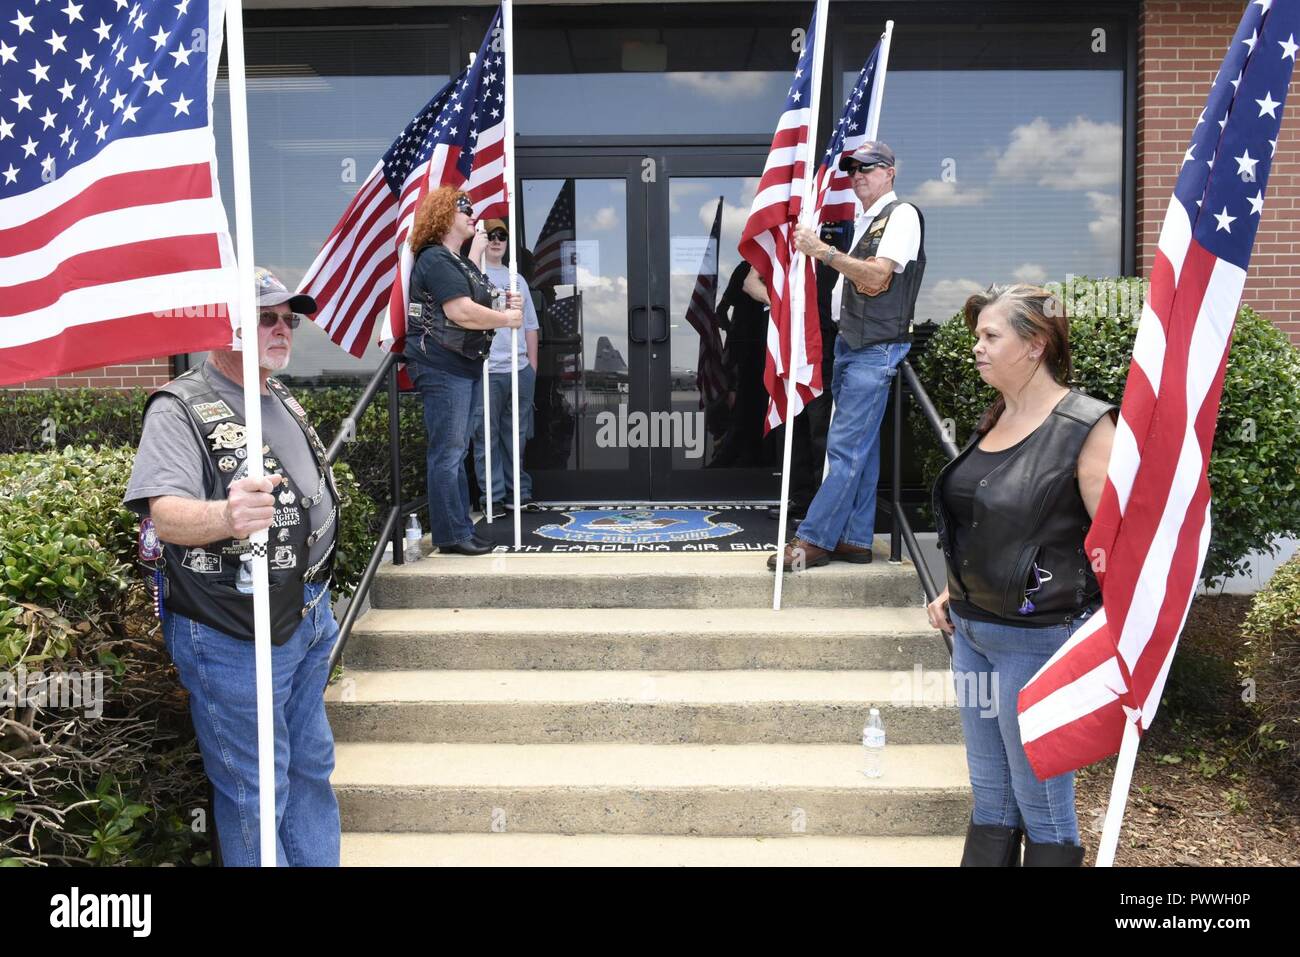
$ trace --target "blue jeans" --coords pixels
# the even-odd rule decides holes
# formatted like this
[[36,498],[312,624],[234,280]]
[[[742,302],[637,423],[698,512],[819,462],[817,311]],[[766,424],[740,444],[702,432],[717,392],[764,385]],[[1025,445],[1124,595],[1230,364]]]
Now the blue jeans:
[[[432,544],[442,546],[467,542],[473,536],[473,524],[470,518],[471,503],[464,463],[472,434],[472,413],[475,390],[481,388],[481,381],[411,360],[407,365],[408,374],[422,397],[427,439],[427,484],[429,521]],[[434,344],[429,348],[442,348]]]
[[[273,714],[278,865],[284,866],[339,866],[340,816],[330,779],[334,766],[334,740],[326,716],[323,696],[328,675],[328,659],[339,633],[326,593],[283,646],[272,646]],[[191,713],[206,772],[214,788],[214,814],[224,866],[258,866],[260,862],[257,712],[254,644],[168,610],[164,624],[164,639],[190,698]],[[325,588],[324,584],[305,585],[305,602],[313,599]]]
[[855,350],[850,348],[842,337],[836,338],[832,388],[834,407],[827,442],[829,469],[798,530],[799,538],[829,552],[842,542],[868,548],[873,544],[877,486],[880,462],[879,433],[893,378],[910,348],[909,342],[874,345]]
[[[492,499],[497,505],[513,499],[513,442],[510,435],[512,419],[511,392],[511,375],[507,373],[490,373],[489,385],[492,450]],[[519,445],[522,453],[527,440],[532,436],[534,391],[536,374],[530,363],[518,371]],[[476,478],[481,492],[487,488],[486,476],[482,382],[475,387],[472,415]],[[520,501],[527,502],[532,498],[532,481],[520,462]]]
[[1021,689],[1082,623],[1083,618],[1057,626],[1031,628],[966,619],[950,612],[955,629],[952,664],[974,798],[973,822],[978,825],[996,825],[1022,829],[1032,843],[1079,844],[1072,771],[1039,782],[1031,769],[1021,741],[1016,705]]

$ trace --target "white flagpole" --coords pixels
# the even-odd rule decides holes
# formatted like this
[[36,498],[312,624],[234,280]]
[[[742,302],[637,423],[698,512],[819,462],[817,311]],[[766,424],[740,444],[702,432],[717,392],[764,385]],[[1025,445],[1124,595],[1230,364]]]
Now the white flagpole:
[[[817,162],[816,142],[829,0],[817,0],[816,6],[808,132],[804,153],[803,202],[801,208],[801,224],[812,224]],[[793,367],[786,370],[786,407],[782,475],[779,511],[777,553],[773,598],[773,610],[781,610],[785,549],[794,422],[793,403],[795,388]],[[794,342],[804,339],[804,313],[806,292],[803,280],[805,256],[797,251],[792,258],[789,282],[790,314],[790,354],[793,366]]]
[[482,379],[482,392],[484,428],[483,454],[485,478],[484,477],[485,516],[488,524],[493,523],[492,460],[492,437],[490,415],[490,356],[484,363]]
[[875,76],[872,85],[872,98],[868,108],[867,129],[867,140],[877,139],[883,97],[894,24],[894,20],[887,20],[881,43],[881,49]]
[[[505,62],[505,129],[504,138],[505,169],[504,180],[507,203],[510,242],[509,289],[512,294],[518,292],[519,237],[518,232],[519,219],[513,206],[513,182],[515,175],[513,56],[512,0],[502,0],[502,19]],[[520,329],[511,328],[511,384],[514,516],[514,549],[519,550],[521,546],[521,463],[518,373],[518,344]]]
[[1139,717],[1129,711],[1129,720],[1125,724],[1121,745],[1117,760],[1112,785],[1111,794],[1096,858],[1095,867],[1112,867],[1130,788],[1140,737],[1137,724]]
[[[866,138],[873,141],[877,138],[892,36],[894,21],[888,19],[881,42],[881,49],[872,85],[872,96],[868,109]],[[823,481],[829,472],[829,456],[824,457]],[[833,420],[835,410],[833,402],[827,427]],[[861,208],[860,202],[856,205]]]
[[[236,298],[241,329],[248,477],[258,479],[264,476],[258,338],[258,315],[254,293],[254,254],[245,65],[241,0],[230,0],[227,6],[227,43],[232,139],[232,162],[237,230],[238,293]],[[277,866],[274,726],[267,554],[268,531],[262,530],[251,535],[257,716],[260,859],[262,867]]]

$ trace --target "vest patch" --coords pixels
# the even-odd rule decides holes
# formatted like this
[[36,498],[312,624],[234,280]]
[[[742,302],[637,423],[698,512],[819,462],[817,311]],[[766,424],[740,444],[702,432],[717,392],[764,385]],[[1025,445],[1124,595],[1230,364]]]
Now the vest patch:
[[244,424],[232,423],[223,423],[215,428],[209,438],[213,451],[219,451],[229,449],[241,449],[245,446],[247,439],[247,428]]
[[225,401],[219,400],[214,402],[194,404],[193,408],[200,421],[206,424],[228,418],[232,418],[235,414]]
[[301,508],[296,507],[275,508],[272,527],[279,528],[289,526],[296,526],[301,524],[302,520]]
[[273,551],[270,560],[271,567],[278,569],[290,569],[296,567],[297,563],[297,559],[292,546],[276,546]]
[[218,466],[221,471],[226,472],[234,471],[239,466],[239,459],[231,455],[227,455],[221,457],[218,461]]
[[182,560],[182,564],[191,571],[199,574],[212,575],[219,574],[221,567],[221,559],[219,554],[209,552],[202,548],[196,548],[187,550]]

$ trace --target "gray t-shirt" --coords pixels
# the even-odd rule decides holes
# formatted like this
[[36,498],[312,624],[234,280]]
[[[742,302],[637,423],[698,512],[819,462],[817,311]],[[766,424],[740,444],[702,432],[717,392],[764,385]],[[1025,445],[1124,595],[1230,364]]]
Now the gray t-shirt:
[[[180,400],[164,393],[153,401],[145,418],[141,439],[124,499],[125,504],[142,517],[148,515],[150,498],[167,495],[198,499],[206,499],[203,478],[207,451],[198,444],[188,411]],[[320,481],[316,462],[306,438],[290,412],[272,395],[262,395],[261,400],[263,442],[272,448],[301,496],[315,496]],[[220,397],[243,419],[243,389],[206,363],[206,377]],[[308,512],[309,531],[315,531],[327,520],[334,502],[326,484],[326,493]],[[337,517],[330,530],[309,549],[308,564],[313,565],[322,558],[337,532]]]
[[[521,371],[528,362],[526,339],[526,331],[539,331],[539,324],[529,287],[521,275],[518,278],[518,290],[522,295],[524,303],[524,325],[516,338],[518,345],[517,366]],[[499,328],[494,336],[488,362],[490,373],[509,374],[511,370],[510,355],[511,331],[507,328]],[[485,264],[485,273],[497,287],[505,290],[509,290],[509,269],[506,265],[496,266]]]

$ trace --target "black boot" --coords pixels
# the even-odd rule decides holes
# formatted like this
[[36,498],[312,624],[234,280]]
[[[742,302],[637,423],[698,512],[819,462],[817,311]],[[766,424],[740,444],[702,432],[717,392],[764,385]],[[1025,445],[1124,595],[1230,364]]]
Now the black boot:
[[1025,867],[1036,866],[1076,867],[1082,866],[1085,850],[1080,846],[1065,844],[1036,843],[1026,840],[1025,844],[1024,863]]
[[967,867],[1020,867],[1020,849],[1023,832],[1017,829],[994,825],[976,825],[972,821],[969,825],[960,866]]

